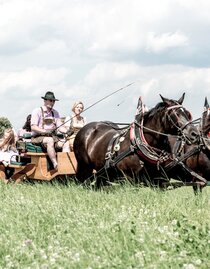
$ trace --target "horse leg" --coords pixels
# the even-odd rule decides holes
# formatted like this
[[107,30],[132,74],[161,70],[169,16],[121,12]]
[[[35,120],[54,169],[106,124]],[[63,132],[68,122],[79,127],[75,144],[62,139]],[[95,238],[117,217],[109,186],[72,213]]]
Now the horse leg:
[[193,186],[193,190],[195,195],[197,196],[199,193],[199,187],[197,186]]
[[104,167],[102,168],[95,173],[95,188],[98,189],[99,189],[106,185],[107,179],[109,179],[109,176],[108,169],[107,169]]
[[117,169],[113,167],[102,167],[95,175],[96,181],[95,185],[96,189],[99,189],[103,187],[111,184],[118,179],[119,175],[123,176],[121,175],[124,175]]
[[199,184],[195,185],[197,186],[193,186],[194,193],[195,195],[199,195],[203,193],[202,192],[203,186],[202,186]]
[[[202,193],[202,189],[207,185],[203,182],[199,182],[201,183],[197,183],[197,184],[193,186],[194,194],[197,195],[201,195]],[[202,176],[202,174],[200,173],[198,174]],[[194,179],[195,181],[195,176]]]
[[77,179],[79,183],[84,183],[86,179],[87,180],[90,176],[91,177],[93,173],[93,169],[91,165],[80,161],[81,162],[78,162],[77,166],[76,179]]

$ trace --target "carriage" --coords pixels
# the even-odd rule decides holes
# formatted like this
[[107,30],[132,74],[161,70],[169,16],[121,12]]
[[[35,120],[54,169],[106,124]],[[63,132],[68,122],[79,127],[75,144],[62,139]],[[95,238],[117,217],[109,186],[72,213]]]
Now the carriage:
[[58,168],[56,170],[53,168],[47,153],[43,151],[43,147],[35,145],[30,142],[18,141],[17,144],[17,148],[19,153],[16,161],[12,161],[5,167],[2,165],[0,165],[0,177],[5,183],[14,182],[18,183],[28,179],[32,180],[45,181],[51,181],[57,177],[68,176],[74,176],[76,172],[77,166],[77,162],[75,158],[74,152],[57,152]]

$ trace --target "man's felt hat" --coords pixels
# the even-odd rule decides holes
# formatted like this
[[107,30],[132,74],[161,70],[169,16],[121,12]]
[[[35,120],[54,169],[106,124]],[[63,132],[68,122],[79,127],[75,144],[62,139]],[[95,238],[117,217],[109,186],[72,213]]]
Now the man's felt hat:
[[60,100],[56,99],[54,93],[50,91],[46,92],[46,93],[44,97],[41,97],[42,99],[47,100],[59,101]]

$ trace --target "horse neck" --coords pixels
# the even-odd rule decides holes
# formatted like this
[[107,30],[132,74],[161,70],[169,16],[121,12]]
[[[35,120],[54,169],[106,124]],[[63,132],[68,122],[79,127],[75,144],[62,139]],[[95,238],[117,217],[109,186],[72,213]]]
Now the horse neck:
[[[144,135],[146,140],[149,145],[159,148],[165,140],[165,136],[160,134],[164,134],[165,132],[163,117],[161,117],[157,114],[152,117],[145,118],[143,126],[149,129],[144,129]],[[152,131],[148,130],[151,129]]]

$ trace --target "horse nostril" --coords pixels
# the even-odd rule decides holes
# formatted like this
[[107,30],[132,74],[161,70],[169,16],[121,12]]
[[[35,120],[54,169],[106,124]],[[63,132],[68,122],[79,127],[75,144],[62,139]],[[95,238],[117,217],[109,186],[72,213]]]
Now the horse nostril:
[[197,141],[199,137],[199,133],[197,131],[193,130],[194,131],[191,131],[190,135],[190,139],[192,142],[196,142]]
[[198,135],[198,133],[194,131],[191,132],[191,137],[197,137]]

